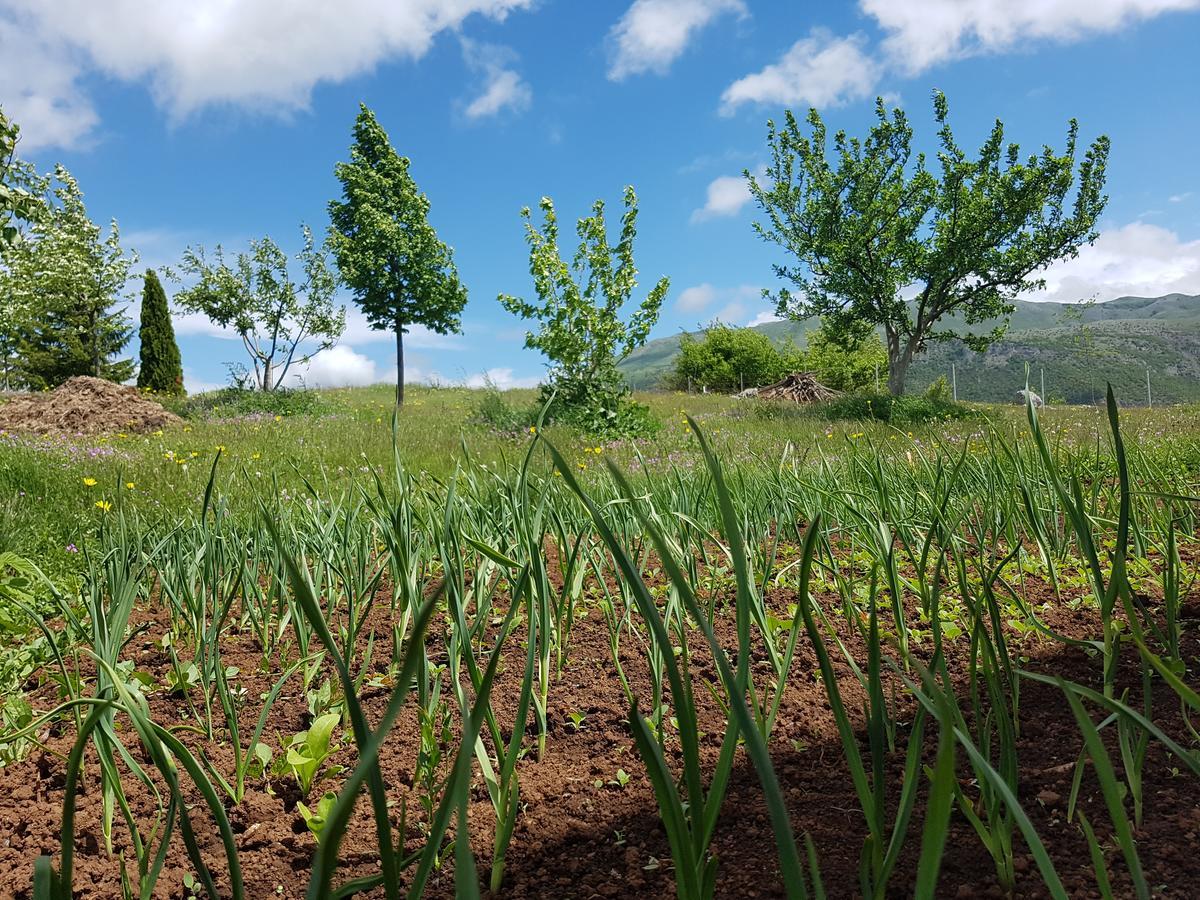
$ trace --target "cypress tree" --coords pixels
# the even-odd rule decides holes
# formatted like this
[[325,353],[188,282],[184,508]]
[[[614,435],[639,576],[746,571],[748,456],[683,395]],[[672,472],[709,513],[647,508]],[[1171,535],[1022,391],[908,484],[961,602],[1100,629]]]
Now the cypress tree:
[[176,341],[165,292],[154,270],[148,269],[145,274],[139,333],[140,345],[140,368],[137,381],[138,388],[165,394],[183,394],[183,378],[180,352]]

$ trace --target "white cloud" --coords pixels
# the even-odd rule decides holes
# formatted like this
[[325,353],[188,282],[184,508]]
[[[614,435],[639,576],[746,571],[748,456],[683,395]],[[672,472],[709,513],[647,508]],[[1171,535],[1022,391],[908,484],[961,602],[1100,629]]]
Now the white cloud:
[[28,130],[29,146],[77,145],[97,123],[96,113],[76,82],[90,70],[121,82],[146,82],[156,102],[177,119],[209,105],[228,104],[282,113],[305,109],[316,84],[343,82],[393,58],[421,58],[441,31],[458,29],[473,14],[502,20],[510,11],[532,7],[534,0],[351,0],[294,0],[278,4],[221,0],[193,0],[185,5],[154,0],[55,0],[3,0],[0,22],[0,82],[5,88],[5,106]]
[[1025,296],[1024,299],[1074,302],[1094,298],[1103,301],[1126,295],[1154,297],[1176,292],[1193,295],[1200,294],[1200,239],[1185,241],[1167,228],[1136,221],[1118,228],[1103,231],[1093,246],[1082,248],[1076,258],[1054,264],[1043,273],[1047,283],[1046,290]]
[[722,308],[712,317],[728,323],[743,320],[751,304],[760,302],[762,289],[758,286],[746,284],[729,287],[718,287],[706,282],[683,289],[675,301],[675,309],[685,313],[701,313],[716,304],[722,304]]
[[[436,369],[427,369],[420,365],[406,366],[405,383],[413,383],[449,386],[461,386],[475,389],[491,386],[501,390],[536,387],[542,380],[542,376],[517,376],[512,368],[504,367],[490,368],[468,376],[464,371],[455,377],[447,377]],[[391,371],[391,381],[395,378],[394,366]]]
[[726,14],[747,15],[744,0],[636,0],[608,33],[611,51],[608,77],[616,82],[629,76],[652,72],[662,75],[685,50],[689,42],[702,30],[719,17]]
[[688,287],[681,292],[675,302],[675,307],[684,312],[701,312],[710,306],[717,297],[717,289],[707,282],[702,284]]
[[464,58],[471,69],[481,74],[483,79],[481,92],[464,107],[464,115],[472,120],[496,115],[508,108],[517,113],[527,109],[532,101],[532,90],[515,69],[511,68],[517,57],[511,49],[495,45],[483,44],[465,38],[461,40]]
[[182,313],[177,311],[172,313],[173,325],[176,335],[180,337],[188,337],[197,336],[217,338],[227,340],[240,340],[236,330],[218,325],[202,313]]
[[[339,343],[355,347],[378,343],[385,343],[395,346],[395,333],[389,329],[373,329],[359,307],[351,299],[343,298],[339,300],[346,305],[346,328]],[[405,335],[405,347],[413,349],[463,350],[462,338],[458,335],[441,335],[420,325],[413,325]]]
[[734,301],[727,304],[716,313],[713,318],[716,321],[732,325],[744,319],[748,311],[746,305],[740,301]]
[[1115,31],[1168,12],[1200,8],[1200,0],[860,0],[860,8],[889,33],[882,45],[895,66],[913,75],[945,60],[1012,49],[1033,40],[1075,41],[1093,34]]
[[747,327],[753,327],[764,324],[782,321],[784,319],[773,312],[764,311],[759,313],[747,323]]
[[1179,194],[1172,195],[1168,198],[1168,202],[1173,203],[1181,203],[1190,198],[1194,193],[1190,191],[1179,193]]
[[728,116],[745,103],[787,106],[829,107],[865,97],[874,92],[881,74],[881,65],[863,50],[867,39],[860,33],[838,38],[825,28],[813,28],[808,37],[798,41],[775,63],[736,81],[726,89],[722,96],[721,113]]
[[540,376],[516,376],[513,369],[505,367],[491,368],[480,374],[469,376],[463,382],[466,387],[475,388],[482,388],[490,385],[502,390],[536,387],[542,380]]
[[190,394],[204,393],[217,390],[225,385],[218,383],[206,380],[196,375],[191,369],[184,368],[184,386],[186,391]]
[[322,387],[362,386],[380,382],[384,378],[378,373],[375,361],[345,345],[337,345],[329,349],[319,352],[308,361],[295,363],[289,370],[285,382],[292,386],[303,385],[310,388]]
[[78,69],[61,42],[27,33],[17,22],[0,17],[0,83],[3,87],[2,101],[7,115],[22,127],[20,149],[24,154],[48,146],[79,145],[98,123],[98,117],[77,85]]
[[751,197],[746,179],[740,176],[720,176],[711,181],[707,187],[705,205],[693,211],[690,219],[693,224],[707,221],[714,218],[737,215],[746,204],[750,201]]

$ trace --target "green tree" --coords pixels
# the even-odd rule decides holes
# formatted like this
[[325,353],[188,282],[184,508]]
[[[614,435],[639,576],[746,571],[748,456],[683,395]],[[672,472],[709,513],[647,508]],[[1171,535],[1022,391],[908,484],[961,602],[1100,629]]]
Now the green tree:
[[933,104],[939,128],[938,176],[926,168],[924,155],[911,153],[912,130],[902,110],[887,111],[881,98],[876,105],[877,121],[864,140],[836,133],[830,157],[825,126],[816,110],[809,110],[809,136],[789,110],[781,127],[768,123],[772,161],[763,183],[746,170],[750,191],[767,220],[754,226],[759,236],[786,249],[800,264],[775,266],[776,275],[794,284],[795,294],[784,288],[774,299],[781,313],[799,318],[821,315],[835,339],[853,341],[878,325],[884,330],[889,360],[889,390],[902,394],[910,361],[931,342],[957,337],[979,351],[1002,334],[1017,294],[1044,285],[1036,273],[1055,260],[1071,257],[1098,236],[1094,226],[1108,199],[1103,193],[1109,138],[1097,138],[1076,168],[1077,122],[1071,120],[1062,154],[1047,146],[1022,162],[1018,144],[1005,144],[1004,126],[998,119],[974,160],[957,145],[949,125],[947,100],[937,91]]
[[4,257],[5,249],[20,240],[22,226],[31,224],[43,218],[46,212],[46,205],[43,196],[45,188],[30,165],[16,157],[16,148],[19,141],[20,127],[8,118],[0,107],[0,262]]
[[53,177],[57,184],[45,215],[32,224],[27,236],[7,249],[4,293],[22,313],[17,351],[20,376],[27,386],[37,389],[52,387],[75,375],[88,375],[122,382],[133,376],[134,366],[130,359],[116,359],[133,332],[122,308],[114,306],[121,298],[137,254],[122,251],[117,223],[112,220],[107,234],[89,218],[78,183],[63,166],[57,166]]
[[177,395],[183,393],[183,376],[180,353],[176,340],[166,294],[157,275],[152,268],[145,272],[140,318],[139,338],[140,344],[140,363],[137,382],[137,387],[159,393]]
[[372,328],[395,332],[397,363],[396,406],[404,405],[404,334],[415,324],[440,334],[457,333],[461,328],[461,313],[467,298],[466,288],[459,282],[452,249],[440,240],[428,220],[430,203],[411,177],[409,159],[398,155],[372,111],[362,104],[355,123],[350,162],[335,165],[335,174],[344,188],[342,200],[329,202],[331,222],[329,242],[343,281],[350,289]]
[[18,385],[19,373],[17,365],[20,340],[30,313],[28,292],[19,291],[15,282],[10,278],[6,258],[6,251],[23,238],[25,232],[35,223],[44,219],[47,213],[46,194],[49,182],[38,175],[33,166],[16,156],[20,130],[17,124],[6,117],[0,108],[0,387],[7,390]]
[[662,277],[626,323],[620,314],[637,285],[633,253],[638,205],[633,187],[625,187],[621,235],[615,247],[609,244],[602,200],[594,202],[592,215],[578,220],[576,230],[581,242],[570,265],[559,255],[557,215],[552,201],[544,196],[539,204],[544,220],[541,229],[534,227],[529,207],[522,209],[537,304],[503,293],[498,298],[506,310],[523,318],[540,322],[538,331],[526,331],[525,347],[541,351],[551,362],[548,390],[556,392],[556,402],[578,414],[591,430],[604,431],[616,426],[621,404],[630,392],[616,364],[644,342],[657,319],[670,279]]
[[[325,253],[315,245],[311,231],[302,225],[303,248],[296,256],[303,274],[299,281],[292,280],[288,255],[269,237],[251,241],[249,253],[239,253],[231,267],[225,260],[223,249],[218,245],[211,263],[203,247],[187,248],[179,270],[194,282],[176,295],[176,304],[185,311],[202,313],[218,325],[236,331],[252,363],[255,388],[270,392],[281,386],[293,362],[307,362],[314,355],[333,346],[345,329],[345,308],[332,304],[337,282],[328,265]],[[180,276],[171,271],[170,276],[181,281]],[[246,370],[235,368],[235,375]]]
[[778,381],[783,375],[791,357],[787,357],[766,335],[752,328],[733,327],[718,322],[709,326],[700,337],[686,333],[680,337],[680,350],[668,383],[675,389],[686,389],[689,385],[729,394],[744,387],[756,387]]
[[809,334],[803,356],[803,365],[809,371],[813,372],[820,382],[833,389],[843,391],[857,391],[874,386],[877,373],[883,377],[887,376],[888,356],[887,351],[877,332],[873,330],[849,344],[844,340],[839,341],[822,323],[822,327]]

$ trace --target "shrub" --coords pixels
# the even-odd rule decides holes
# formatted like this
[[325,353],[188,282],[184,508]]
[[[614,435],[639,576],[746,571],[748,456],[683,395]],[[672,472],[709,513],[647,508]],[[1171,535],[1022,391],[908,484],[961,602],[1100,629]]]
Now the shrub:
[[716,392],[731,393],[741,389],[769,384],[779,380],[798,353],[794,348],[789,358],[765,334],[750,328],[741,328],[715,323],[699,338],[686,333],[681,336],[679,353],[674,370],[668,377],[668,386],[679,390],[704,387]]
[[328,405],[317,391],[305,389],[282,389],[268,392],[235,387],[229,387],[196,395],[176,403],[166,402],[176,413],[186,418],[221,418],[251,415],[314,415],[325,411]]
[[971,418],[978,416],[978,412],[969,406],[935,398],[928,395],[895,397],[886,393],[865,392],[841,396],[820,407],[826,418],[833,420],[876,420],[898,425],[917,424]]
[[534,406],[521,407],[510,404],[498,389],[489,386],[485,391],[476,410],[472,421],[503,433],[511,433],[526,432],[538,419],[538,408]]
[[941,403],[952,402],[952,388],[944,375],[941,375],[929,385],[924,393],[924,397],[934,403]]

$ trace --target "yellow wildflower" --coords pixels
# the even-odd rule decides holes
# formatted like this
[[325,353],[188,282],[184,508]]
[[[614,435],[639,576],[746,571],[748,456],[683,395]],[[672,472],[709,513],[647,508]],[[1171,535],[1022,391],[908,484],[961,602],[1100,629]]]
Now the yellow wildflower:
[[111,510],[111,502],[100,500],[95,502],[94,506],[104,512]]
[[126,489],[131,490],[135,489],[135,483],[130,481],[131,482],[126,482],[125,485]]
[[88,487],[92,487],[97,484],[97,480],[88,476],[83,479],[83,484]]

